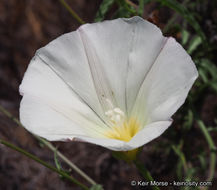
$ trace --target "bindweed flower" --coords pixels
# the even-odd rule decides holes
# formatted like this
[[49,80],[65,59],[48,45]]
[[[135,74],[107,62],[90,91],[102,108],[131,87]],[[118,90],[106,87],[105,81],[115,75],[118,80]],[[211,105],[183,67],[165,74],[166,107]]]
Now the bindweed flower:
[[138,148],[159,136],[171,125],[172,121],[171,117],[184,102],[191,87],[198,75],[196,68],[190,57],[175,39],[164,37],[158,27],[139,17],[135,17],[128,19],[123,18],[99,23],[83,25],[73,32],[61,36],[37,51],[26,72],[19,91],[23,97],[20,106],[20,119],[25,128],[34,134],[38,135],[52,141],[59,140],[63,141],[76,140],[97,144],[115,151],[128,151]]

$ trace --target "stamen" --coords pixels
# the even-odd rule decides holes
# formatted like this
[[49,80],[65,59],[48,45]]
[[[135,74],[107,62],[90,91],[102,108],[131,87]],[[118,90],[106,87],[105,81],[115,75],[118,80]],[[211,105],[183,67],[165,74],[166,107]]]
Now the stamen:
[[115,139],[122,140],[127,142],[131,140],[134,135],[140,130],[140,126],[138,122],[135,119],[131,118],[128,121],[127,119],[124,112],[119,108],[118,107],[114,107],[112,103],[107,98],[107,101],[110,105],[111,110],[110,108],[109,110],[105,112],[105,114],[110,122],[111,129],[110,127],[110,129],[106,131],[105,136],[107,136],[109,138]]
[[112,100],[110,100],[107,98],[105,98],[106,104],[107,102],[107,107],[110,107],[108,108],[113,109],[114,107],[114,106],[111,101]]
[[118,125],[122,125],[125,119],[125,115],[123,111],[119,108],[116,108],[109,110],[106,112],[105,113],[105,114],[109,119],[112,123],[113,124]]

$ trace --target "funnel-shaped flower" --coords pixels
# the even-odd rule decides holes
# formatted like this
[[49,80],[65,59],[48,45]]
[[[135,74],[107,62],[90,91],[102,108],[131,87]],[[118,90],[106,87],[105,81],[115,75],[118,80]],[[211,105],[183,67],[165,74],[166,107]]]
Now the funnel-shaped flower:
[[63,35],[37,51],[36,55],[31,61],[20,88],[20,92],[23,96],[20,108],[20,118],[22,123],[30,132],[50,140],[80,140],[100,145],[116,151],[125,151],[137,148],[159,136],[169,127],[172,121],[171,117],[184,102],[189,91],[198,74],[194,64],[190,57],[180,45],[172,38],[163,37],[161,31],[154,25],[137,16],[129,19],[118,19],[99,23],[82,25],[77,31]]

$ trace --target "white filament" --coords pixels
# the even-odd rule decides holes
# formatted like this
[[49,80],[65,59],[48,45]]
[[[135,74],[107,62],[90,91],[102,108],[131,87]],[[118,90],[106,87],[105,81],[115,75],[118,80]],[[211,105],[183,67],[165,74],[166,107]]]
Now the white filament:
[[118,107],[114,107],[114,106],[110,100],[108,99],[106,99],[106,101],[108,104],[110,108],[109,110],[105,112],[105,114],[113,124],[119,125],[123,125],[121,124],[123,123],[125,119],[125,115],[123,111],[119,108]]

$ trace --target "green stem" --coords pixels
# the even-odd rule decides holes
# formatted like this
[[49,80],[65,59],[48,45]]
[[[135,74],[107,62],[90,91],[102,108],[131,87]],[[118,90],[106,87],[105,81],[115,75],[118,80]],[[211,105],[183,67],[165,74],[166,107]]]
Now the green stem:
[[209,133],[206,127],[203,122],[204,121],[199,120],[197,121],[199,126],[205,137],[209,146],[211,152],[210,155],[210,159],[209,174],[207,180],[208,181],[212,181],[214,176],[216,164],[216,153],[214,151],[216,148],[212,138]]
[[[34,135],[33,136],[41,142],[51,150],[57,154],[60,158],[74,170],[85,179],[92,185],[96,185],[97,183],[92,179],[88,176],[74,164],[60,152],[56,150],[56,149],[51,143],[44,139],[38,136]],[[19,126],[23,127],[23,126],[17,118],[15,117],[3,107],[0,104],[0,112],[1,112],[13,121]]]
[[22,125],[16,117],[15,117],[3,107],[0,105],[0,112],[1,112],[10,119],[18,125],[24,127]]
[[[185,173],[187,173],[188,168],[185,156],[183,152],[182,152],[180,147],[178,146],[172,145],[172,148],[177,155],[180,159],[182,163],[184,170]],[[183,143],[182,140],[181,143]]]
[[[150,181],[154,181],[154,180],[149,171],[145,168],[143,164],[142,164],[137,160],[135,160],[134,163],[139,171],[143,176],[146,180],[150,182]],[[150,187],[154,190],[161,190],[156,186],[152,186]]]
[[54,152],[56,152],[57,156],[59,157],[73,169],[78,173],[91,184],[94,185],[96,185],[96,182],[93,180],[81,170],[67,158],[60,152],[56,150],[56,148],[49,142],[43,139],[42,139],[39,137],[35,137],[39,139],[40,138],[40,141],[48,147],[48,148]]
[[66,0],[59,0],[60,2],[68,11],[80,24],[85,24],[85,23],[78,15],[75,11],[71,9],[71,7],[64,1]]
[[0,139],[0,143],[16,151],[17,151],[33,160],[39,163],[53,171],[59,174],[65,178],[69,180],[74,183],[80,187],[85,190],[88,190],[88,187],[82,184],[78,181],[70,176],[68,174],[61,170],[59,170],[51,165],[45,162],[34,155],[28,152],[23,149],[16,146],[6,141]]

